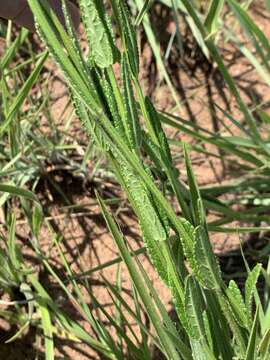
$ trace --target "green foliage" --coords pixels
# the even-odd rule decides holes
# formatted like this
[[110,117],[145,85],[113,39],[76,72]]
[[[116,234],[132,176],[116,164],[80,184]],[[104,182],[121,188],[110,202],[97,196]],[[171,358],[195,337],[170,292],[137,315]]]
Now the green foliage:
[[103,1],[93,1],[85,0],[80,2],[81,12],[83,16],[83,20],[88,40],[91,45],[90,62],[93,61],[97,66],[101,68],[105,68],[111,65],[116,61],[117,55],[117,50],[115,46],[114,39],[111,22],[109,17],[105,10]]
[[126,52],[127,59],[131,72],[134,77],[137,77],[139,72],[139,55],[138,50],[135,30],[133,26],[132,27],[132,22],[126,3],[120,0],[112,0],[112,4],[114,15],[117,20],[118,28],[120,32],[122,42]]
[[[211,1],[206,14],[202,16],[192,2],[186,0],[170,2],[176,22],[178,8],[184,13],[197,41],[207,57],[216,63],[245,120],[245,126],[224,111],[222,112],[241,133],[238,137],[210,133],[169,115],[160,114],[149,98],[145,97],[139,81],[139,53],[136,38],[136,30],[126,2],[119,0],[112,0],[111,14],[103,1],[91,0],[79,0],[90,51],[89,58],[85,59],[63,1],[67,32],[49,8],[46,0],[28,0],[29,5],[35,16],[39,33],[64,75],[78,116],[90,139],[107,159],[138,220],[145,247],[142,251],[131,251],[130,246],[100,195],[96,194],[98,203],[119,252],[119,257],[90,271],[95,272],[121,262],[127,267],[132,283],[133,307],[129,305],[122,294],[121,270],[119,269],[116,286],[106,283],[114,308],[112,315],[89,293],[93,307],[85,302],[78,276],[74,274],[61,247],[59,236],[53,233],[53,247],[58,253],[68,279],[62,280],[38,244],[42,222],[42,211],[35,195],[30,191],[23,188],[28,179],[11,184],[1,183],[0,191],[8,194],[0,200],[3,205],[11,195],[19,196],[22,208],[30,225],[31,245],[44,269],[52,276],[66,296],[94,331],[95,337],[62,311],[31,269],[24,265],[22,254],[16,243],[15,216],[10,217],[9,236],[0,249],[0,285],[12,298],[17,287],[24,296],[28,309],[27,315],[15,299],[17,318],[20,328],[12,341],[31,325],[42,328],[47,360],[54,359],[54,338],[61,329],[68,339],[86,343],[105,356],[112,359],[133,359],[151,359],[150,347],[154,345],[169,359],[267,359],[269,355],[269,303],[261,300],[257,287],[261,273],[269,282],[269,269],[265,272],[259,263],[248,273],[243,294],[235,281],[225,282],[211,244],[209,230],[232,231],[220,226],[236,220],[252,221],[265,218],[265,211],[258,214],[246,211],[240,214],[218,197],[230,192],[247,191],[251,186],[258,191],[266,187],[269,174],[269,145],[264,141],[255,117],[247,106],[226,66],[215,42],[220,26],[225,1]],[[182,144],[181,150],[184,156],[187,179],[186,186],[179,175],[170,147],[170,143],[163,127],[165,123],[205,143],[209,143],[228,154],[232,154],[247,165],[243,168],[263,175],[258,179],[210,189],[199,189],[187,146]],[[247,49],[241,49],[260,74],[268,70],[269,42],[247,13],[247,5],[228,0],[229,5],[258,53],[261,63],[251,57]],[[12,135],[11,128],[30,89],[36,82],[48,53],[44,53],[37,62],[31,74],[11,103],[3,76],[2,80],[4,117],[0,135],[7,131]],[[176,323],[171,320],[162,301],[140,261],[139,255],[146,250],[159,276],[169,290],[178,318]],[[177,101],[147,15],[151,2],[135,1],[140,11],[135,24],[142,22],[161,70]],[[26,39],[23,31],[1,62],[2,71],[6,69],[19,44]],[[222,216],[219,222],[209,224],[205,213],[210,210],[215,211]],[[134,331],[127,319],[126,311],[138,326],[140,335]],[[239,227],[239,232],[261,231],[259,227]],[[101,320],[103,316],[117,335],[116,340]],[[11,148],[14,163],[19,153],[13,140]],[[121,68],[121,79],[118,80],[113,66],[116,62]],[[141,315],[145,312],[151,324],[150,329]],[[176,212],[172,196],[176,199],[181,212]],[[116,46],[116,30],[120,35],[121,45]],[[178,43],[181,48],[180,26],[178,26]],[[4,316],[11,318],[10,313],[3,311]],[[267,123],[267,115],[262,116]],[[127,326],[129,333],[122,327]],[[112,26],[114,20],[117,28]]]
[[141,132],[139,124],[139,119],[138,115],[137,106],[134,96],[130,77],[130,73],[128,69],[128,65],[125,56],[123,56],[121,65],[122,69],[122,75],[124,87],[124,96],[125,118],[124,125],[126,133],[126,136],[130,145],[131,149],[138,149],[141,144]]

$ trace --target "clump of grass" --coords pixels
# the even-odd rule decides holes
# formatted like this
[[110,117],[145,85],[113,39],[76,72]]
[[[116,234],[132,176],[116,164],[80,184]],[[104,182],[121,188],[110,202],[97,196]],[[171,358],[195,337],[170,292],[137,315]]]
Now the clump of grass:
[[[197,131],[185,123],[178,123],[171,117],[158,113],[150,99],[144,96],[139,80],[139,55],[136,39],[136,29],[133,25],[126,3],[120,0],[111,0],[113,17],[121,40],[121,46],[117,48],[112,21],[103,1],[80,0],[83,21],[89,44],[90,52],[88,59],[84,57],[63,1],[67,33],[49,8],[46,0],[29,0],[29,4],[35,16],[39,33],[65,76],[76,111],[89,138],[96,143],[107,158],[111,168],[126,194],[140,226],[145,249],[136,252],[132,252],[118,225],[98,193],[97,198],[104,217],[118,249],[120,257],[93,270],[93,272],[123,261],[129,272],[133,286],[132,290],[135,312],[125,301],[121,291],[121,275],[118,276],[116,286],[106,282],[115,308],[115,316],[110,315],[92,295],[92,302],[99,309],[97,316],[85,302],[77,279],[69,265],[56,236],[54,242],[62,260],[72,290],[56,273],[38,246],[38,228],[40,213],[37,209],[31,223],[35,239],[33,246],[46,270],[53,276],[69,299],[93,328],[96,337],[90,336],[84,329],[66,315],[53,301],[51,296],[33,274],[28,274],[26,283],[30,285],[40,317],[40,324],[44,334],[47,359],[54,359],[54,337],[56,324],[72,338],[85,342],[107,357],[113,359],[150,359],[152,355],[150,344],[154,344],[168,359],[267,359],[269,355],[270,330],[269,303],[267,295],[269,279],[269,265],[265,271],[259,263],[251,270],[246,261],[247,275],[243,293],[233,279],[227,284],[223,280],[219,264],[212,249],[208,229],[222,230],[219,226],[207,223],[205,208],[218,210],[222,215],[222,226],[237,218],[237,213],[227,206],[216,201],[215,196],[229,190],[224,188],[201,192],[194,174],[187,144],[182,144],[187,176],[187,187],[180,179],[172,157],[168,139],[163,129],[164,122],[205,142],[211,143],[225,151],[234,154],[254,169],[263,168],[262,172],[266,180],[269,150],[261,135],[255,119],[242,98],[215,44],[214,37],[219,23],[223,2],[212,1],[204,20],[188,0],[178,2],[187,16],[208,55],[215,61],[238,105],[245,119],[245,128],[228,114],[228,118],[248,137],[237,139],[214,136]],[[170,291],[178,319],[177,325],[172,321],[140,261],[139,253],[146,250],[159,276]],[[248,16],[246,10],[230,0],[229,4],[248,32],[265,42],[261,33]],[[259,295],[256,285],[261,274],[266,281],[264,301]],[[100,319],[102,313],[116,332],[116,341]],[[135,333],[125,316],[125,310],[130,314],[138,326],[140,333]],[[7,191],[35,200],[30,194],[11,188],[2,188]],[[117,62],[121,68],[121,81],[117,81],[113,66]],[[153,330],[148,330],[143,320],[142,312],[147,314]],[[149,1],[141,9],[137,19],[142,20],[148,8]],[[256,227],[237,229],[244,232],[259,231]],[[177,201],[178,210],[170,200],[172,193]],[[130,331],[131,337],[123,330],[123,323]],[[175,12],[177,8],[177,2],[172,3]],[[10,260],[12,271],[15,258]],[[8,129],[10,120],[4,120]],[[14,249],[8,249],[10,255],[14,253]],[[251,153],[244,152],[247,147]]]

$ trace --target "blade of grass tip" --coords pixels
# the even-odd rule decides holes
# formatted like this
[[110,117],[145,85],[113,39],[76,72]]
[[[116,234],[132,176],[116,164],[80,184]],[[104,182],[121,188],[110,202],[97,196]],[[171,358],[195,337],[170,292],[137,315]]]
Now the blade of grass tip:
[[139,72],[139,52],[137,43],[136,34],[127,4],[125,1],[112,0],[112,4],[115,16],[118,20],[118,26],[121,36],[121,38],[125,54],[126,54],[130,69],[133,76],[137,79]]
[[136,91],[138,99],[138,100],[143,116],[149,135],[152,141],[157,145],[159,144],[159,143],[153,124],[151,121],[151,118],[149,112],[148,113],[146,102],[143,94],[142,89],[137,78],[134,78],[134,84]]
[[238,323],[235,318],[235,316],[229,303],[225,296],[220,292],[221,293],[217,293],[216,299],[218,301],[224,315],[234,337],[239,349],[239,354],[243,357],[246,352],[246,348],[247,346],[246,341],[246,337],[243,331],[243,329]]
[[229,285],[226,290],[226,293],[232,308],[233,309],[238,321],[241,325],[241,326],[245,327],[249,329],[247,313],[247,310],[240,290],[238,286],[234,280],[230,280]]
[[105,205],[97,193],[96,192],[97,199],[108,227],[113,236],[122,257],[129,271],[133,281],[142,300],[155,329],[163,346],[163,349],[168,356],[171,360],[176,359],[180,359],[178,352],[177,352],[173,343],[164,330],[159,317],[155,309],[151,298],[140,277],[133,260],[130,256],[125,244],[124,240],[115,222],[112,217],[109,213]]
[[195,226],[200,225],[204,226],[205,224],[205,219],[201,219],[201,218],[198,206],[198,200],[201,199],[200,193],[199,190],[192,167],[190,157],[188,151],[187,146],[184,142],[183,144],[184,156],[185,160],[185,164],[187,173],[189,189],[191,197],[192,208],[193,214],[193,218],[194,224]]
[[46,60],[48,56],[48,52],[47,52],[38,60],[35,68],[27,80],[24,84],[15,98],[5,119],[2,123],[0,127],[0,136],[2,136],[3,132],[8,128],[15,115],[19,112],[21,106],[28,95],[33,86],[36,82],[42,69],[43,65]]
[[248,313],[249,311],[250,320],[251,322],[252,314],[252,300],[254,296],[254,298],[256,306],[259,308],[259,316],[262,332],[265,328],[264,327],[266,323],[267,319],[265,314],[264,313],[262,302],[259,295],[256,285],[259,277],[262,271],[262,264],[259,263],[250,271],[248,264],[244,256],[243,251],[241,246],[241,248],[242,256],[244,260],[248,275],[245,285],[245,298],[247,309]]
[[253,296],[255,299],[256,304],[259,309],[259,315],[261,324],[263,322],[264,314],[261,302],[259,297],[258,292],[256,287],[258,279],[261,273],[262,265],[258,263],[250,272],[248,269],[248,276],[245,285],[245,299],[248,315],[251,323],[252,313],[252,306]]
[[190,189],[192,205],[194,216],[194,224],[197,226],[194,233],[195,236],[194,243],[191,253],[189,248],[189,260],[195,274],[202,285],[208,288],[217,289],[221,288],[222,281],[220,273],[220,268],[214,254],[209,238],[206,224],[204,208],[203,207],[199,189],[192,167],[190,158],[185,143],[184,146],[184,153],[189,187]]
[[19,330],[11,337],[7,340],[6,339],[5,344],[7,344],[13,342],[21,336],[24,332],[25,331],[27,330],[30,325],[30,321],[28,321],[22,326],[21,326]]

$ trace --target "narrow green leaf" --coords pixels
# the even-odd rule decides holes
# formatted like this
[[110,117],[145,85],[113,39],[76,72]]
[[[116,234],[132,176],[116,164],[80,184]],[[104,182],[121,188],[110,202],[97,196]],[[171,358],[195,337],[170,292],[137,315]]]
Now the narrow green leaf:
[[42,223],[42,211],[40,207],[38,206],[34,206],[32,218],[32,230],[35,237],[38,238],[39,234],[40,234],[40,230]]
[[26,199],[29,200],[36,202],[38,204],[39,204],[39,200],[38,199],[33,192],[30,191],[13,185],[5,184],[0,184],[0,192],[3,192],[11,194],[9,195],[21,196]]
[[[262,30],[260,29],[248,14],[248,12],[238,3],[234,0],[227,0],[236,15],[239,21],[250,40],[255,47],[264,64],[269,68],[267,61],[270,55],[270,46],[269,41]],[[266,57],[261,49],[267,50],[267,55]],[[257,41],[256,37],[258,38],[259,42]]]
[[29,94],[29,93],[33,86],[36,82],[42,69],[44,63],[48,56],[48,55],[47,51],[37,62],[35,68],[32,72],[27,80],[23,85],[19,92],[15,97],[4,121],[1,123],[0,128],[0,136],[2,135],[4,131],[6,131],[10,124],[14,119],[15,115],[20,111],[21,106],[22,106],[24,101]]
[[117,59],[118,53],[117,49],[115,45],[115,40],[113,35],[112,26],[110,19],[105,9],[103,0],[81,0],[80,3],[82,16],[86,32],[87,37],[89,42],[90,52],[92,58],[96,65],[101,68],[105,68],[115,63]]
[[152,203],[148,192],[141,181],[135,175],[130,166],[124,163],[121,159],[117,159],[117,162],[112,160],[114,164],[115,172],[121,176],[122,183],[127,193],[130,202],[139,220],[142,231],[144,241],[151,259],[163,281],[168,284],[167,265],[162,251],[162,242],[165,242],[167,238],[166,232]]
[[220,268],[216,258],[213,251],[208,235],[206,231],[202,226],[198,226],[195,230],[194,234],[195,238],[194,250],[195,264],[195,273],[198,277],[198,281],[202,283],[203,286],[209,289],[220,289],[222,282]]
[[[64,36],[64,30],[59,33],[60,26],[58,18],[48,10],[48,4],[46,0],[34,1],[36,0],[28,0],[29,5],[35,17],[40,35],[45,41],[56,62],[57,62],[64,73],[70,87],[75,90],[79,98],[87,98],[88,110],[92,113],[98,113],[100,110],[100,105],[95,90],[92,85],[94,85],[82,74],[85,74],[84,69],[81,68],[79,58],[75,67],[72,58],[68,56],[61,40],[61,34],[65,40],[65,44],[68,40],[68,35]],[[68,49],[73,49],[72,45]]]
[[193,339],[198,340],[205,341],[206,335],[204,325],[203,315],[205,308],[205,306],[199,286],[194,277],[190,276],[186,279],[185,292],[185,313],[187,320],[188,324],[189,334]]
[[183,145],[185,160],[186,168],[189,187],[191,198],[194,226],[202,225],[201,226],[205,227],[205,217],[203,212],[199,207],[199,200],[201,201],[200,191],[199,190],[197,182],[194,175],[192,167],[191,162],[187,149],[186,145],[185,144]]
[[191,345],[192,349],[193,359],[200,360],[214,360],[216,359],[211,351],[207,345],[202,343],[199,341],[195,340],[191,340]]
[[50,314],[47,307],[46,306],[41,300],[39,300],[38,305],[40,312],[41,316],[41,320],[45,341],[45,354],[46,360],[54,360],[54,350],[53,333],[53,329],[51,321]]
[[248,323],[247,311],[241,292],[234,280],[230,280],[229,285],[229,287],[225,290],[232,308],[233,309],[238,322],[241,326],[248,328],[249,322]]
[[217,295],[217,299],[219,303],[223,313],[228,323],[234,337],[238,346],[239,346],[239,355],[240,353],[242,357],[246,354],[246,337],[242,329],[236,320],[233,312],[229,303],[227,299],[222,293],[223,292],[218,292]]
[[228,320],[225,316],[220,305],[219,296],[221,295],[218,293],[214,293],[208,290],[204,290],[204,294],[205,298],[208,323],[209,323],[211,334],[208,336],[212,338],[208,341],[210,348],[213,343],[212,351],[216,356],[216,358],[220,357],[224,359],[228,359],[232,358],[234,353],[233,349],[233,345],[231,341],[231,332],[230,325]]
[[212,36],[218,29],[218,23],[220,15],[224,5],[224,0],[212,0],[210,4],[206,19],[205,20],[204,24],[209,34],[208,36]]
[[127,61],[125,56],[123,55],[121,64],[124,89],[124,99],[125,111],[124,124],[127,138],[130,146],[132,150],[138,150],[141,144],[141,132],[138,115],[137,106],[133,92],[131,80],[128,67]]
[[260,109],[255,110],[257,111],[261,119],[266,125],[270,124],[270,115],[266,112]]
[[[165,80],[172,94],[174,100],[178,107],[181,108],[181,105],[179,101],[179,97],[176,91],[168,73],[166,67],[162,58],[160,49],[160,45],[157,40],[152,28],[148,14],[145,14],[145,15],[142,21],[148,40],[153,52],[156,59],[157,65],[160,71],[161,75]],[[143,8],[144,4],[143,0],[135,0],[135,2],[139,10],[139,11]]]
[[157,314],[155,309],[152,304],[152,300],[140,277],[135,265],[127,249],[123,238],[115,222],[112,217],[109,213],[100,197],[99,197],[97,193],[97,198],[108,227],[110,230],[116,243],[120,253],[123,259],[127,266],[135,286],[145,306],[148,310],[148,314],[158,334],[166,352],[170,359],[181,359],[175,348],[171,340],[166,333],[163,328],[159,317]]
[[29,278],[31,283],[37,291],[38,293],[54,313],[54,315],[56,318],[67,331],[68,332],[73,334],[77,337],[91,346],[95,349],[111,359],[114,359],[114,356],[105,344],[101,342],[90,336],[88,332],[86,331],[78,324],[73,320],[65,315],[59,307],[55,303],[46,291],[34,276],[30,274]]
[[[141,263],[136,258],[137,263],[145,282],[146,283],[160,313],[167,332],[174,342],[177,348],[180,352],[184,359],[192,360],[191,352],[189,348],[179,336],[179,329],[175,327],[175,325],[169,315],[156,288],[154,286],[147,274]],[[186,322],[184,311],[184,306],[181,302],[181,311],[183,311],[183,317],[179,316],[181,323],[187,324]],[[178,304],[175,302],[177,312],[179,311]],[[173,294],[173,289],[172,292]]]
[[22,260],[16,244],[15,242],[16,224],[16,218],[15,214],[12,214],[11,216],[11,220],[8,229],[8,251],[9,257],[13,267],[14,267],[18,272],[21,266],[21,262]]
[[2,73],[9,65],[15,56],[16,56],[19,49],[26,39],[29,32],[24,28],[23,28],[16,37],[16,38],[13,43],[9,46],[7,50],[3,56],[1,56],[0,63],[0,67]]
[[126,54],[128,63],[131,71],[134,77],[137,78],[139,71],[139,55],[135,30],[132,24],[132,22],[127,5],[125,1],[117,0],[113,0],[112,3],[114,13],[118,22],[119,31],[120,31],[122,41],[124,50]]
[[269,355],[270,339],[270,328],[268,328],[265,332],[262,339],[261,340],[258,346],[258,352],[262,357],[262,358],[266,360],[268,355]]
[[12,342],[19,338],[30,325],[30,321],[26,321],[28,322],[25,322],[25,324],[21,326],[17,332],[11,337],[7,340],[4,342],[7,344]]
[[124,102],[123,97],[118,86],[118,84],[115,78],[115,75],[111,67],[106,69],[107,73],[102,79],[102,89],[107,102],[107,106],[109,107],[110,113],[113,120],[115,129],[118,131],[120,136],[125,140],[127,140],[125,134],[125,130],[122,119],[125,117],[125,113]]
[[153,2],[153,0],[145,0],[143,7],[142,7],[137,16],[135,20],[135,24],[133,25],[138,26],[140,25],[142,20],[144,16],[147,12],[151,6]]
[[258,338],[257,334],[259,325],[259,307],[257,307],[257,308],[252,326],[252,327],[249,338],[247,349],[246,353],[245,360],[255,360],[257,359],[256,354],[256,345]]
[[261,264],[257,264],[248,275],[248,277],[245,284],[245,301],[248,314],[250,321],[252,317],[252,301],[254,294],[256,290],[256,286],[259,276],[261,272],[262,265]]
[[[179,17],[178,9],[177,5],[178,1],[176,0],[171,0],[172,9],[174,21],[176,28],[176,32],[177,44],[179,52],[181,57],[183,57],[184,53],[184,40],[181,33]],[[166,58],[166,55],[165,56]]]
[[168,166],[172,166],[172,162],[173,164],[171,153],[167,139],[167,137],[162,127],[160,119],[151,101],[147,96],[145,99],[145,104],[153,130],[154,130],[155,135],[158,142],[159,147],[164,160],[166,160]]

